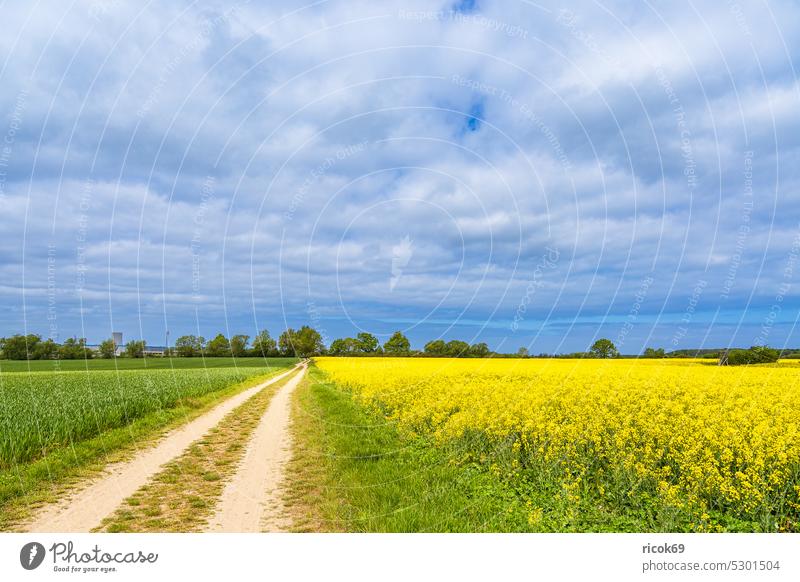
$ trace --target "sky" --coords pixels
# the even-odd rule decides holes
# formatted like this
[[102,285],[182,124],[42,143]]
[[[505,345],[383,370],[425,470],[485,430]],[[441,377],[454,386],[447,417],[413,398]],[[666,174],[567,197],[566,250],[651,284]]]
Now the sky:
[[673,349],[748,345],[800,346],[800,84],[800,7],[794,2],[575,2],[566,10],[557,4],[522,1],[380,2],[334,0],[313,2],[48,1],[2,4],[5,32],[0,39],[0,336],[31,332],[60,340],[77,335],[95,344],[116,331],[156,346],[191,332],[209,337],[313,325],[327,341],[367,330],[385,341],[394,330],[404,331],[416,349],[437,338],[485,342],[498,351],[568,352],[586,349],[597,337],[611,338],[623,353],[638,353],[646,346]]

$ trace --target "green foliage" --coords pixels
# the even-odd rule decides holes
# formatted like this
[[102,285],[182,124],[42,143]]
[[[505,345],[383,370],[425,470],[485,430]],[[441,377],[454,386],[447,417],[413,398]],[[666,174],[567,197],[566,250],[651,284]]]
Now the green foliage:
[[526,358],[529,357],[529,350],[525,347],[520,347],[518,351],[517,352],[517,356],[522,358]]
[[392,356],[403,355],[407,355],[410,351],[410,342],[406,336],[399,331],[396,331],[384,344],[383,348],[385,353]]
[[235,357],[243,357],[247,355],[247,347],[249,340],[249,335],[238,334],[232,337],[230,343],[231,355]]
[[271,336],[268,330],[264,329],[259,332],[254,338],[252,346],[252,351],[254,355],[264,357],[271,357],[279,354],[276,341]]
[[110,359],[115,357],[116,353],[116,345],[113,339],[107,339],[100,343],[99,352],[102,358],[106,359]]
[[328,351],[328,355],[343,356],[352,356],[368,354],[377,354],[380,350],[380,345],[378,340],[374,335],[364,332],[358,334],[356,338],[340,338],[333,341]]
[[470,346],[469,351],[469,355],[475,357],[486,357],[490,355],[490,351],[488,345],[485,343],[477,343]]
[[450,357],[466,357],[469,353],[470,347],[468,343],[460,340],[450,340],[446,345],[446,354]]
[[41,336],[33,334],[23,335],[18,334],[7,338],[3,338],[1,345],[3,358],[11,360],[23,360],[34,359],[34,354],[37,346],[41,341]]
[[425,344],[424,349],[424,353],[433,356],[442,356],[446,355],[447,347],[446,343],[440,339],[432,340]]
[[465,342],[459,340],[455,340],[445,343],[444,340],[439,339],[428,342],[424,347],[424,353],[429,356],[438,357],[487,357],[492,354],[486,343],[476,343],[471,346]]
[[231,356],[231,345],[229,340],[222,334],[219,334],[207,343],[206,348],[206,355],[212,357],[227,357]]
[[63,360],[80,359],[90,359],[93,357],[93,353],[90,349],[86,347],[86,342],[85,338],[68,338],[58,349],[58,357]]
[[359,352],[366,353],[374,353],[378,351],[380,345],[378,339],[370,333],[362,332],[357,335],[356,342],[356,347]]
[[322,341],[321,335],[315,330],[308,326],[304,326],[297,330],[289,328],[283,332],[279,338],[278,345],[281,353],[286,356],[302,357],[303,358],[321,354],[325,351],[325,347]]
[[33,359],[38,360],[51,360],[59,357],[59,346],[53,339],[48,339],[39,343],[34,347],[33,354]]
[[766,346],[753,346],[746,350],[732,350],[721,357],[720,363],[730,365],[745,365],[769,363],[773,363],[778,361],[780,357],[780,351]]
[[146,346],[146,342],[143,340],[133,340],[126,343],[124,352],[123,353],[124,356],[130,358],[143,358]]
[[665,358],[666,356],[665,350],[662,348],[654,349],[649,347],[645,349],[642,358]]
[[333,341],[329,349],[329,355],[341,356],[352,355],[356,352],[357,346],[356,340],[352,338],[340,338]]
[[175,350],[178,356],[183,357],[197,357],[202,355],[205,345],[205,340],[202,336],[187,335],[177,338],[175,344]]
[[619,353],[616,347],[612,341],[605,338],[601,338],[594,342],[590,349],[590,353],[593,357],[600,358],[611,358],[618,357]]

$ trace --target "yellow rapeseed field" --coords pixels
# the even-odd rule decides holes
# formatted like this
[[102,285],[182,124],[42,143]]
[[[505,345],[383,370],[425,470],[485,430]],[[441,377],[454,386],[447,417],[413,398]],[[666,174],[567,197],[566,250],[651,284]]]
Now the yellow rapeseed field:
[[[467,461],[482,463],[513,483],[534,482],[540,473],[558,482],[561,502],[579,506],[585,499],[606,500],[609,506],[620,508],[644,499],[664,512],[684,515],[692,530],[730,529],[732,519],[761,530],[797,531],[800,512],[800,367],[792,362],[773,366],[719,367],[707,360],[426,359],[402,358],[317,358],[317,364],[338,385],[350,390],[361,404],[374,408],[404,431],[430,439],[440,446],[461,443]],[[531,520],[541,514],[542,507],[532,507]]]

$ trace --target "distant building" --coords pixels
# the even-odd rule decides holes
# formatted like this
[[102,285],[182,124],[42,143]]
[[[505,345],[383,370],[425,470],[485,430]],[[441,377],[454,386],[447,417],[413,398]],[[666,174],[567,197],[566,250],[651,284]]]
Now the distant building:
[[116,355],[121,355],[123,348],[123,332],[112,332],[112,341],[114,342]]

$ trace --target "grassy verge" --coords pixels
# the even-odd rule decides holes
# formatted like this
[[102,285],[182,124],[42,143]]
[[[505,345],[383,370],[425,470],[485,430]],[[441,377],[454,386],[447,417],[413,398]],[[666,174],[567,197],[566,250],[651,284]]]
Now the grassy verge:
[[289,377],[266,388],[226,415],[220,423],[206,435],[190,447],[188,451],[170,463],[146,485],[125,501],[117,511],[104,521],[97,531],[114,532],[180,532],[201,531],[211,515],[226,483],[235,472],[238,463],[244,454],[249,439],[262,417],[276,391],[292,378]]
[[172,408],[158,410],[138,419],[123,427],[107,431],[95,437],[53,451],[41,459],[0,472],[0,531],[14,531],[14,527],[30,518],[39,507],[56,501],[77,485],[98,474],[110,463],[123,461],[130,458],[143,447],[155,441],[166,432],[194,419],[212,408],[220,402],[264,380],[287,370],[288,366],[196,398],[184,399]]
[[458,532],[517,531],[529,529],[529,506],[490,473],[475,466],[459,466],[448,452],[429,445],[423,441],[402,436],[390,425],[356,405],[348,394],[326,380],[323,373],[311,365],[308,377],[295,392],[293,406],[294,456],[288,468],[286,483],[288,494],[286,501],[298,531],[413,532]]

